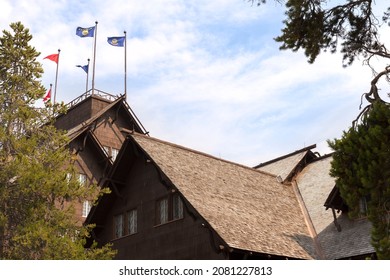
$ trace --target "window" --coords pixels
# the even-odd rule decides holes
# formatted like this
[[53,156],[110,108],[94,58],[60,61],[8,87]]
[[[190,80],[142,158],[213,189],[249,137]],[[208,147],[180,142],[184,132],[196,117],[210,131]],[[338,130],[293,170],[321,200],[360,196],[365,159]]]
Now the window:
[[72,178],[72,174],[71,173],[67,173],[66,176],[66,180],[68,184],[69,184]]
[[137,209],[133,209],[123,213],[119,214],[115,216],[114,217],[114,238],[119,238],[128,235],[134,234],[138,232],[138,213]]
[[114,217],[114,238],[119,238],[123,236],[124,234],[124,216],[123,214],[119,214]]
[[112,162],[113,160],[114,162],[119,152],[119,150],[114,148],[112,148],[111,151]]
[[168,198],[165,198],[158,201],[158,224],[162,224],[168,222]]
[[106,153],[110,158],[111,156],[112,161],[116,161],[115,160],[119,152],[119,150],[115,148],[104,146],[103,147]]
[[91,209],[91,205],[90,201],[84,201],[83,204],[82,213],[82,217],[87,217]]
[[132,234],[137,233],[137,209],[134,209],[127,212],[127,228],[128,234]]
[[80,185],[84,186],[86,185],[87,177],[85,174],[80,173],[78,179],[78,180],[80,184]]
[[157,215],[156,219],[156,223],[158,224],[162,224],[175,220],[182,219],[184,215],[183,214],[183,202],[179,194],[175,193],[157,201],[156,206],[157,209],[156,214]]
[[176,195],[173,195],[172,203],[173,207],[173,220],[179,219],[183,218],[183,204],[182,200],[178,194],[174,194]]

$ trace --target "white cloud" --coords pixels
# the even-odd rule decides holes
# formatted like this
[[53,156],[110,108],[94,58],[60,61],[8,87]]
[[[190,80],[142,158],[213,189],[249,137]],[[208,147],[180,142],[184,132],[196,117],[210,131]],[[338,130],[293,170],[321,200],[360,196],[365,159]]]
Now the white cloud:
[[[76,26],[89,27],[98,21],[96,73],[96,88],[113,94],[124,93],[124,49],[110,46],[106,41],[107,36],[121,36],[126,29],[127,37],[128,101],[142,122],[153,136],[242,163],[252,165],[314,143],[323,143],[326,139],[338,137],[357,114],[361,94],[368,89],[371,72],[357,63],[346,69],[341,67],[340,55],[322,54],[314,65],[309,65],[302,53],[280,52],[272,38],[279,34],[284,7],[270,3],[261,7],[252,6],[246,1],[229,0],[201,1],[156,0],[144,1],[115,0],[109,1],[59,1],[39,0],[33,1],[5,0],[1,7],[4,17],[0,18],[0,27],[5,30],[12,21],[21,20],[34,36],[33,45],[42,53],[41,58],[61,48],[60,68],[58,89],[59,99],[68,102],[84,92],[86,75],[76,64],[84,64],[93,54],[93,38],[80,38],[75,35]],[[45,74],[42,80],[46,87],[54,81],[55,65],[52,61],[43,60]]]

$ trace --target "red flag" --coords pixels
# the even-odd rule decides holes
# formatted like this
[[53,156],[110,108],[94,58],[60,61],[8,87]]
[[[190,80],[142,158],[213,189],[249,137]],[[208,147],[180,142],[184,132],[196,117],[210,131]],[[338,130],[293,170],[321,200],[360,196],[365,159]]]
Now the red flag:
[[50,101],[51,97],[51,90],[50,88],[45,96],[44,96],[43,100],[46,104],[47,101]]
[[48,59],[54,61],[56,63],[58,63],[59,54],[52,54],[50,55],[49,55],[43,58],[44,59]]

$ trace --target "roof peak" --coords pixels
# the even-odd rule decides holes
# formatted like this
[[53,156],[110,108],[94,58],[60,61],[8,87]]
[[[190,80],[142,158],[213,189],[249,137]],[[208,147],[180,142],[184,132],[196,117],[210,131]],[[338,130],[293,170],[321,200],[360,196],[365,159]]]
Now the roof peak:
[[273,177],[275,177],[275,175],[265,171],[261,170],[255,169],[249,166],[235,162],[225,159],[197,150],[178,144],[163,140],[159,138],[151,137],[150,135],[146,134],[141,134],[136,132],[133,132],[127,136],[133,137],[133,136],[146,138],[159,143],[171,146],[172,147],[188,151],[189,152],[213,159],[219,161],[241,167],[242,168],[267,175]]
[[292,156],[303,152],[308,151],[312,149],[316,148],[316,144],[315,144],[308,146],[290,153],[273,159],[259,164],[254,167],[255,168],[257,168],[270,164],[281,160]]

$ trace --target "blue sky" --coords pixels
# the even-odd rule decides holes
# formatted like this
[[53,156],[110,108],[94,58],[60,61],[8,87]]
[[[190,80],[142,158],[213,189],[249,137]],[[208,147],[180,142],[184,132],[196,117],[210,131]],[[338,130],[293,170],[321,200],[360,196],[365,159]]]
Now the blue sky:
[[369,90],[369,83],[372,78],[371,70],[358,61],[351,67],[343,68],[340,55],[323,53],[312,66],[301,52],[279,51],[279,45],[272,39],[279,35],[284,17],[284,7],[273,1],[259,7],[244,0],[201,0],[197,1],[171,0],[159,1],[113,0],[109,1],[1,0],[0,30],[8,29],[11,22],[20,21],[28,28],[33,36],[32,44],[41,54],[40,59],[45,71],[41,81],[46,88],[55,80],[55,63],[42,58],[61,49],[57,95],[57,99],[66,103],[85,92],[86,74],[74,65],[87,64],[87,59],[93,57],[93,38],[81,38],[75,35],[76,27],[91,27],[98,20],[95,88],[116,95],[124,93],[124,48],[111,47],[107,42],[107,37],[123,35],[123,30],[127,31],[127,100],[143,124],[152,136],[236,162],[251,166],[316,143],[320,153],[328,153],[325,141],[340,136],[358,114],[361,94]]

